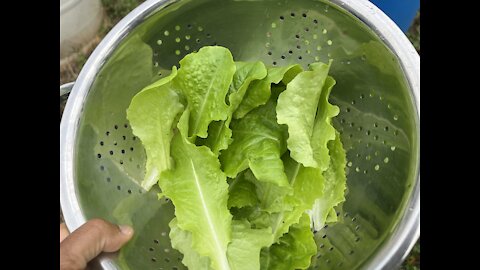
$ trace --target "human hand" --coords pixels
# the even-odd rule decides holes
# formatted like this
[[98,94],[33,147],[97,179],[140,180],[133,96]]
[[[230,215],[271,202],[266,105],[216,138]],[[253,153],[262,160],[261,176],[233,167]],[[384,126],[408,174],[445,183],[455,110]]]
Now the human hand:
[[101,219],[94,219],[87,222],[70,234],[69,233],[64,223],[60,224],[60,270],[82,270],[86,268],[88,263],[102,252],[114,252],[120,249],[124,244],[130,240],[133,235],[133,229],[129,226],[118,226]]

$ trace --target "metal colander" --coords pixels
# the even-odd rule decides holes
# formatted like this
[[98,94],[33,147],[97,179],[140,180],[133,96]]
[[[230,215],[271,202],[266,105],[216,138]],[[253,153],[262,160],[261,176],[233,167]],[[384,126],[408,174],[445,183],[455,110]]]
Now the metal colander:
[[176,0],[152,0],[144,3],[122,20],[105,38],[90,57],[73,87],[60,125],[61,193],[61,206],[68,229],[74,230],[88,219],[99,217],[117,223],[131,224],[136,232],[135,236],[119,253],[103,255],[98,261],[104,269],[185,269],[181,262],[182,255],[170,246],[168,223],[174,215],[173,205],[167,199],[157,200],[158,188],[145,193],[138,184],[144,176],[145,154],[141,142],[133,134],[126,117],[126,110],[133,96],[146,85],[163,76],[187,54],[206,45],[221,45],[231,50],[236,61],[260,60],[271,66],[299,63],[306,67],[311,62],[334,60],[330,74],[337,80],[330,101],[341,109],[333,124],[340,132],[347,154],[347,178],[348,192],[345,203],[338,208],[339,222],[314,233],[319,253],[313,257],[310,269],[390,269],[398,266],[419,236],[419,56],[400,29],[378,9],[366,0],[335,0],[331,1],[297,0]]

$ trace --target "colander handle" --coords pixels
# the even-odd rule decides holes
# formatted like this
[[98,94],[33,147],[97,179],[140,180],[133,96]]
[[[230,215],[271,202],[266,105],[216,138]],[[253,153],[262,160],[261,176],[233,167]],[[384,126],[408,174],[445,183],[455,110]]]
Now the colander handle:
[[69,93],[71,92],[69,91],[71,91],[73,87],[75,82],[68,82],[70,83],[66,83],[60,86],[60,97],[65,95]]

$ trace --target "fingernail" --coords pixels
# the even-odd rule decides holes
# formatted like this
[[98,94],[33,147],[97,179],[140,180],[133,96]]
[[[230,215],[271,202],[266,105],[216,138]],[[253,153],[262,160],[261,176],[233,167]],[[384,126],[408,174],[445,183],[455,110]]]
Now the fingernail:
[[120,225],[119,227],[121,232],[126,235],[132,235],[134,231],[133,228],[127,225]]

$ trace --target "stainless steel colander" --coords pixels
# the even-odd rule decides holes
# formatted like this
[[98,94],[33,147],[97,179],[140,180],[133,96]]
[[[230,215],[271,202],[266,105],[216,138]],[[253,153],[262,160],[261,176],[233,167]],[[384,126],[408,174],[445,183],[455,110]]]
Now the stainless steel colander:
[[68,229],[74,230],[90,218],[99,217],[118,223],[130,223],[137,231],[134,237],[118,254],[106,254],[98,260],[103,269],[185,269],[181,262],[182,254],[171,248],[168,223],[173,216],[173,205],[167,199],[157,200],[156,191],[144,192],[138,184],[144,175],[145,154],[141,142],[135,138],[126,118],[126,110],[133,96],[152,81],[164,76],[187,54],[204,46],[218,44],[230,49],[235,59],[241,61],[261,60],[272,66],[299,63],[305,66],[311,62],[334,60],[330,74],[338,81],[332,92],[331,102],[339,106],[341,111],[334,121],[347,151],[347,178],[348,192],[346,201],[338,211],[340,221],[314,234],[319,249],[309,269],[391,269],[397,267],[419,237],[419,108],[419,56],[400,29],[383,13],[366,0],[176,0],[154,0],[145,2],[127,16],[106,36],[87,61],[71,91],[60,126],[60,160],[61,206]]

